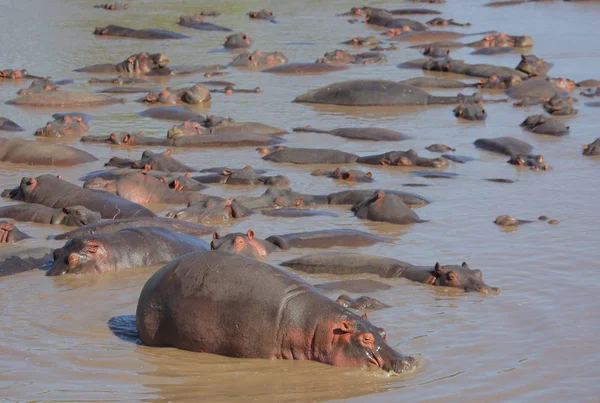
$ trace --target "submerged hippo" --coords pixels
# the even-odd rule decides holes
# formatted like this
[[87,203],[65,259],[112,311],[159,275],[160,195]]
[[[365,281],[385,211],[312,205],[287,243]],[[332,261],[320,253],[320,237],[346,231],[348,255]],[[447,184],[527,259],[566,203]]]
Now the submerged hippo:
[[129,8],[129,4],[125,3],[120,3],[116,2],[114,3],[107,3],[95,5],[94,8],[98,8],[108,10],[106,11],[111,11],[126,10]]
[[0,249],[0,277],[11,275],[43,267],[52,262],[52,249],[45,247],[29,247],[19,244],[13,244],[11,245],[3,245]]
[[[381,189],[362,189],[360,190],[348,190],[330,194],[328,196],[328,203],[332,205],[354,205],[372,197],[377,191],[381,191]],[[408,206],[421,206],[429,204],[429,200],[418,195],[410,193],[394,190],[382,190],[387,194],[392,194],[398,197],[402,202]]]
[[526,118],[520,125],[520,126],[533,133],[550,135],[557,136],[565,135],[569,133],[569,127],[565,126],[563,122],[556,119],[545,115],[533,115]]
[[[292,102],[357,106],[382,105],[397,106],[421,105],[444,104],[456,104],[460,102],[459,97],[453,96],[434,96],[416,87],[397,82],[382,80],[354,80],[334,83],[327,86],[310,91],[298,97]],[[464,97],[470,99],[473,97]]]
[[461,119],[468,120],[484,120],[487,118],[487,114],[481,103],[482,102],[461,102],[458,106],[454,108],[453,112],[456,117]]
[[169,149],[161,153],[154,153],[150,151],[145,151],[143,152],[140,160],[132,164],[132,168],[149,170],[153,170],[165,172],[194,172],[196,169],[186,165],[171,156],[172,151]]
[[475,87],[477,84],[468,84],[461,81],[442,78],[436,77],[416,77],[401,81],[401,83],[415,87],[424,88],[432,88],[447,89],[460,88]]
[[367,128],[355,128],[357,127],[340,128],[328,130],[317,129],[310,126],[306,126],[293,128],[293,132],[306,132],[330,134],[335,136],[358,140],[381,141],[400,141],[412,138],[403,133],[393,130],[388,129],[371,127]]
[[480,138],[475,141],[474,145],[479,148],[489,151],[505,155],[529,154],[533,150],[533,146],[522,140],[512,137],[498,137],[500,138],[486,139]]
[[361,64],[365,65],[370,64],[378,64],[386,62],[387,58],[382,53],[376,52],[366,52],[353,55],[346,51],[337,49],[333,51],[325,53],[323,57],[316,60],[315,63],[320,64]]
[[93,224],[89,224],[68,232],[53,236],[52,239],[65,240],[81,237],[114,233],[126,228],[149,227],[156,227],[165,228],[175,232],[196,237],[197,237],[215,232],[215,228],[203,226],[184,221],[161,217],[132,217],[134,218],[118,219]]
[[110,219],[134,217],[154,217],[154,213],[144,207],[107,192],[96,190],[84,189],[51,175],[45,174],[36,178],[24,177],[19,186],[13,189],[6,189],[1,196],[21,201],[39,204],[54,208],[62,208],[79,205],[100,213],[102,217]]
[[550,69],[552,68],[553,64],[549,63],[544,60],[533,55],[522,55],[520,63],[516,66],[516,70],[518,70],[528,74],[533,75],[541,76],[547,74]]
[[34,108],[52,108],[57,109],[86,107],[91,108],[105,106],[123,102],[123,100],[111,97],[105,94],[82,92],[52,91],[48,92],[33,93],[16,98],[7,102],[7,104],[23,107]]
[[498,216],[494,221],[495,224],[501,226],[517,226],[523,224],[531,223],[534,221],[525,220],[521,220],[511,216],[505,215],[501,215],[503,216]]
[[544,99],[551,98],[555,96],[562,96],[566,94],[566,92],[552,82],[542,77],[535,77],[516,84],[512,85],[504,91],[510,98],[517,99],[531,98]]
[[386,242],[388,239],[380,237],[361,231],[349,229],[342,229],[340,230],[326,230],[274,235],[269,237],[264,240],[256,238],[254,231],[250,230],[245,234],[241,233],[234,233],[221,236],[217,233],[213,234],[213,240],[211,244],[211,249],[218,250],[240,254],[251,257],[262,257],[278,249],[286,250],[292,248],[317,248],[321,249],[335,247],[356,247],[369,246],[381,242]]
[[361,310],[378,310],[387,308],[391,307],[389,305],[385,304],[378,300],[367,296],[363,296],[353,299],[349,295],[341,294],[336,300],[337,303],[345,307],[350,309]]
[[448,57],[448,58],[442,60],[432,59],[425,61],[422,65],[423,70],[447,72],[456,74],[460,74],[468,76],[477,77],[488,78],[492,76],[503,77],[516,76],[522,79],[529,77],[526,73],[510,68],[502,66],[498,66],[487,64],[469,64],[462,61],[452,59]]
[[476,269],[472,269],[464,262],[460,265],[441,265],[437,262],[434,267],[426,266],[417,266],[395,259],[348,252],[324,252],[293,259],[280,264],[288,268],[312,274],[319,274],[323,273],[340,275],[361,274],[376,274],[384,278],[392,278],[399,277],[408,279],[412,281],[435,286],[442,286],[462,289],[467,292],[472,291],[487,293],[499,293],[499,288],[489,286],[483,282],[482,272]]
[[138,101],[152,104],[169,104],[173,105],[182,103],[191,105],[195,105],[210,101],[211,97],[210,91],[203,84],[196,84],[188,88],[176,89],[166,88],[159,92],[151,92]]
[[28,235],[19,230],[13,223],[5,220],[1,220],[0,223],[0,244],[9,243],[15,243],[20,241],[24,239],[30,238],[32,237]]
[[573,107],[574,101],[575,101],[573,97],[568,97],[566,98],[556,95],[553,97],[545,100],[543,107],[545,111],[553,115],[565,116],[566,115],[576,115],[579,111]]
[[238,33],[236,34],[232,34],[226,37],[224,41],[224,47],[227,49],[232,49],[249,48],[252,43],[251,39],[244,33]]
[[334,171],[316,170],[311,173],[312,176],[324,176],[335,179],[342,180],[350,182],[365,182],[369,183],[373,181],[372,172],[365,172],[358,170],[351,169],[349,170],[345,170],[337,167]]
[[112,234],[90,236],[74,238],[69,241],[62,247],[54,251],[54,263],[51,269],[47,272],[47,276],[56,276],[64,274],[100,274],[106,272],[141,267],[151,266],[167,262],[189,253],[209,249],[208,244],[200,239],[171,231],[165,228],[151,227],[141,227],[137,228],[127,228]]
[[406,206],[402,199],[393,194],[387,194],[383,191],[379,190],[374,193],[373,196],[357,203],[351,209],[357,217],[374,221],[380,221],[398,224],[408,224],[422,221],[416,213]]
[[175,212],[168,212],[167,217],[191,222],[204,225],[222,224],[232,220],[246,217],[255,213],[254,211],[231,199],[223,199],[218,197],[210,196],[197,203],[188,205],[185,209]]
[[[210,251],[187,255],[170,263],[157,272],[148,280],[141,293],[136,313],[137,327],[142,344],[157,347],[169,347],[241,358],[311,360],[335,366],[354,367],[372,367],[394,372],[406,372],[416,367],[416,359],[398,353],[388,346],[377,327],[321,294],[313,287],[298,277],[278,268],[244,257],[220,251]],[[244,337],[234,336],[236,329],[254,329]],[[252,271],[251,276],[241,267]]]
[[234,199],[235,202],[237,202],[250,209],[269,208],[296,207],[314,205],[329,204],[329,197],[326,195],[316,195],[304,194],[293,191],[291,188],[287,189],[268,188],[261,196],[255,197],[247,197],[241,196]]
[[13,121],[9,119],[4,117],[0,117],[0,131],[9,131],[18,132],[26,130],[24,129],[23,128]]
[[70,116],[59,116],[53,121],[47,123],[44,127],[37,129],[34,134],[35,136],[56,138],[67,137],[80,137],[87,133],[89,127],[85,122],[83,116]]
[[146,52],[136,54],[132,55],[122,62],[115,64],[98,64],[73,70],[77,72],[102,73],[125,73],[150,74],[167,69],[169,61],[168,57],[162,53],[151,54]]
[[447,167],[448,163],[444,158],[435,158],[431,159],[419,156],[415,150],[410,149],[407,151],[394,151],[373,155],[361,157],[357,158],[356,162],[360,164],[379,165],[404,166],[416,166],[438,168],[443,168]]
[[273,12],[266,9],[263,9],[259,11],[251,11],[247,13],[250,19],[265,20],[267,20],[273,23],[277,23],[273,14]]
[[582,154],[588,156],[595,156],[600,155],[600,138],[597,138],[595,141],[589,144],[582,147]]
[[0,207],[0,217],[5,218],[9,218],[16,221],[29,222],[33,222],[43,224],[70,226],[83,226],[88,224],[99,223],[101,219],[100,213],[88,209],[82,206],[71,206],[60,209],[51,208],[40,204],[25,203]]
[[268,73],[286,75],[317,75],[346,70],[348,67],[332,64],[320,63],[292,63],[271,67],[261,70],[261,72]]
[[440,153],[453,152],[457,150],[455,149],[443,144],[433,144],[428,146],[427,145],[426,149],[432,152]]
[[159,179],[141,172],[136,172],[115,180],[107,180],[100,178],[89,179],[84,183],[83,187],[87,189],[99,189],[116,195],[135,203],[148,204],[186,204],[198,202],[207,198],[207,196],[197,192],[175,190],[170,188],[169,186]]
[[29,141],[16,138],[0,138],[0,161],[20,164],[58,166],[65,167],[73,166],[98,160],[95,156],[84,151],[68,146],[46,142]]
[[255,69],[263,69],[286,64],[288,61],[287,57],[281,52],[277,51],[271,52],[266,52],[256,51],[252,53],[242,53],[234,58],[230,65],[236,67]]
[[242,169],[225,169],[220,172],[202,176],[195,177],[191,178],[201,183],[216,183],[232,185],[254,185],[277,186],[289,186],[291,182],[288,177],[283,175],[271,176],[263,175],[256,171],[251,166],[247,166]]
[[339,164],[352,163],[359,159],[357,155],[336,150],[327,149],[293,148],[281,146],[275,146],[270,148],[262,148],[258,149],[259,153],[264,155],[261,159],[278,163],[309,164]]
[[183,15],[178,19],[177,24],[185,27],[200,30],[209,31],[213,31],[232,32],[232,29],[210,23],[205,22],[203,17],[197,16],[187,16]]
[[121,26],[113,25],[107,25],[109,26],[95,28],[94,35],[112,37],[123,37],[139,39],[151,39],[155,40],[160,39],[182,39],[189,38],[189,36],[183,35],[175,32],[156,29],[133,29]]

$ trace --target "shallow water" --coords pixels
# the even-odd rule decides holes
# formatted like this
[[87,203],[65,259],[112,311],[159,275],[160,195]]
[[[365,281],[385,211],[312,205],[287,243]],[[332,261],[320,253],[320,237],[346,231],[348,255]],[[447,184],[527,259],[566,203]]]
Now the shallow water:
[[[300,93],[337,81],[364,78],[400,80],[420,75],[422,71],[397,69],[396,64],[419,57],[419,52],[400,42],[400,50],[387,52],[389,62],[376,66],[359,66],[322,76],[294,77],[228,69],[227,79],[241,88],[263,87],[263,94],[214,95],[210,106],[194,110],[232,117],[239,121],[259,121],[286,129],[309,124],[319,128],[375,126],[405,131],[414,138],[398,143],[352,141],[324,134],[292,133],[285,136],[288,146],[334,148],[362,155],[413,148],[425,156],[438,156],[423,149],[431,143],[445,143],[478,160],[464,164],[450,163],[446,171],[460,175],[452,179],[429,179],[412,175],[407,168],[361,167],[374,174],[375,184],[348,185],[309,175],[314,168],[264,162],[253,149],[173,150],[178,159],[197,168],[250,165],[290,176],[295,191],[318,194],[351,188],[389,188],[414,191],[435,201],[416,211],[427,223],[399,226],[357,220],[345,207],[326,207],[340,217],[278,218],[255,215],[222,231],[255,231],[258,236],[318,229],[355,228],[393,239],[359,251],[422,264],[466,262],[483,270],[487,284],[503,288],[499,296],[484,296],[415,284],[400,279],[386,280],[394,288],[369,294],[394,307],[368,314],[371,321],[387,330],[389,343],[397,350],[417,356],[421,363],[414,373],[398,376],[363,370],[336,368],[310,362],[245,360],[136,345],[130,333],[140,289],[156,267],[99,276],[46,277],[38,270],[0,279],[0,397],[12,401],[199,401],[326,401],[355,398],[359,401],[597,401],[600,360],[594,335],[600,332],[597,285],[600,280],[598,249],[600,215],[597,210],[600,159],[580,156],[580,147],[598,137],[598,109],[584,106],[581,98],[578,116],[566,118],[572,133],[560,139],[523,132],[518,125],[526,116],[543,112],[539,106],[516,110],[510,103],[485,105],[489,116],[485,123],[463,123],[453,117],[450,106],[403,108],[346,108],[290,103]],[[166,52],[172,65],[229,63],[232,54],[220,51],[225,34],[184,29],[174,24],[179,15],[199,10],[191,1],[132,1],[129,11],[111,13],[91,8],[95,1],[31,1],[6,4],[0,17],[0,68],[27,68],[30,73],[77,80],[64,90],[98,90],[86,84],[90,75],[71,72],[75,68],[103,62],[116,63],[139,51]],[[443,17],[474,24],[457,32],[497,31],[534,37],[533,53],[555,64],[550,75],[578,80],[597,77],[600,52],[596,34],[600,3],[541,2],[502,8],[482,8],[483,0],[422,6],[443,11]],[[324,1],[262,2],[205,1],[202,7],[224,12],[215,22],[247,33],[254,41],[253,50],[282,50],[292,62],[311,61],[339,47],[340,41],[377,32],[336,15],[360,4],[345,0]],[[137,131],[164,136],[171,123],[137,117],[146,106],[132,102],[84,111],[93,116],[89,135],[106,135],[113,131]],[[474,139],[511,135],[532,143],[554,169],[548,172],[523,171],[506,163],[507,158],[473,148]],[[73,142],[98,156],[100,161],[64,170],[0,165],[0,188],[15,187],[22,177],[54,172],[73,182],[86,173],[100,168],[112,156],[138,158],[143,148],[128,150]],[[176,41],[147,41],[93,37],[93,28],[110,24],[167,29],[187,34],[192,39]],[[0,134],[31,139],[35,129],[44,125],[55,110],[24,109],[2,104],[0,113],[25,127],[26,132]],[[557,226],[539,222],[508,230],[492,224],[495,217],[504,214],[534,220],[542,214],[561,221]],[[470,62],[517,66],[519,55],[473,56],[469,47],[452,53]],[[63,242],[44,240],[61,228],[22,223],[18,227],[37,238],[23,243],[57,247]],[[262,194],[263,187],[237,188],[213,186],[205,192],[216,195]],[[266,7],[274,11],[280,24],[249,20],[244,13]],[[30,81],[0,83],[0,100],[9,100]],[[299,249],[272,254],[265,261],[275,264],[312,251]],[[172,78],[167,84],[175,88],[206,79],[200,75]],[[369,5],[388,8],[419,7],[413,3],[377,2]],[[514,184],[491,183],[482,178],[516,179]],[[303,276],[315,284],[333,276]],[[407,183],[429,184],[418,188],[401,187]],[[410,16],[425,22],[434,16]],[[141,95],[124,95],[129,102]]]

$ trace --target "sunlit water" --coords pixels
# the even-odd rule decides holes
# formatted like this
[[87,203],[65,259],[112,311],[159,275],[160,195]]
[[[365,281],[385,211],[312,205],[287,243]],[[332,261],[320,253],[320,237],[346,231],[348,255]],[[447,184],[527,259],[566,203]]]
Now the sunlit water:
[[[463,123],[453,117],[450,106],[409,108],[342,108],[290,103],[298,94],[333,82],[361,78],[400,80],[423,74],[417,70],[399,70],[396,65],[421,55],[403,43],[400,50],[387,53],[387,64],[360,67],[322,76],[291,77],[228,69],[228,79],[241,88],[263,87],[263,94],[233,95],[214,94],[209,107],[194,109],[246,121],[259,121],[285,129],[308,124],[321,128],[376,126],[404,131],[414,138],[400,143],[350,141],[324,134],[292,133],[285,136],[288,146],[334,148],[362,155],[413,148],[425,156],[435,156],[423,148],[435,142],[454,146],[458,154],[478,158],[467,164],[450,163],[446,171],[460,174],[456,179],[424,179],[403,168],[364,167],[374,174],[375,184],[348,185],[309,175],[314,168],[264,162],[253,149],[174,150],[175,157],[196,168],[250,165],[290,176],[294,190],[318,195],[350,188],[383,188],[416,191],[434,202],[416,211],[427,223],[399,226],[357,220],[346,207],[324,207],[340,216],[286,219],[254,215],[222,231],[255,231],[259,236],[317,229],[353,228],[392,238],[390,242],[365,248],[361,252],[398,258],[417,264],[468,262],[471,267],[482,269],[487,284],[503,288],[498,297],[470,294],[397,280],[386,280],[394,288],[369,294],[394,307],[369,314],[369,320],[387,330],[390,345],[420,358],[419,370],[399,377],[363,370],[336,368],[310,362],[246,360],[139,346],[131,336],[136,303],[143,284],[156,268],[139,269],[99,276],[46,277],[38,270],[0,279],[0,396],[8,400],[63,401],[232,401],[321,401],[356,398],[365,401],[598,401],[600,368],[596,336],[600,331],[598,304],[600,217],[598,210],[600,159],[581,156],[580,147],[598,137],[598,109],[578,104],[579,115],[567,119],[571,134],[557,139],[523,132],[518,125],[526,116],[542,112],[540,106],[516,110],[510,103],[487,105],[488,118],[485,123]],[[0,16],[0,68],[26,68],[33,74],[77,80],[64,90],[98,90],[87,85],[89,75],[71,72],[75,68],[103,62],[116,63],[139,51],[165,52],[173,64],[228,64],[233,55],[221,50],[225,33],[188,30],[174,24],[179,15],[199,11],[193,1],[132,1],[130,11],[110,13],[92,8],[96,1],[5,1]],[[392,8],[424,6],[442,11],[444,17],[473,23],[459,32],[499,31],[515,35],[531,34],[535,42],[533,53],[555,64],[551,76],[580,80],[599,77],[598,19],[600,4],[545,2],[502,8],[482,8],[483,1],[472,0],[435,5],[375,2],[369,5]],[[292,62],[312,61],[351,37],[379,33],[338,14],[360,4],[345,0],[288,2],[204,1],[201,7],[225,13],[214,22],[246,33],[254,40],[253,50],[282,50]],[[139,131],[163,137],[172,124],[136,116],[146,106],[133,102],[140,94],[126,95],[127,103],[84,111],[94,116],[89,134],[107,135],[112,131]],[[532,143],[554,169],[549,172],[522,171],[506,163],[507,158],[473,148],[474,139],[511,135]],[[46,169],[0,165],[0,187],[15,187],[23,176],[56,173],[75,183],[85,173],[99,169],[112,156],[138,158],[143,149],[128,150],[73,142],[98,156],[99,161],[69,169]],[[173,30],[192,37],[177,41],[147,41],[93,37],[93,28],[110,24]],[[0,113],[22,125],[26,132],[1,134],[31,139],[35,129],[46,124],[54,110],[23,109],[2,104]],[[511,231],[493,225],[494,218],[502,213],[533,220],[542,214],[561,221],[557,226],[538,221]],[[472,56],[468,47],[452,54],[473,63],[490,63],[515,67],[520,55]],[[36,238],[24,244],[60,247],[62,242],[44,240],[60,228],[22,223],[19,227]],[[235,188],[213,185],[206,193],[220,195],[262,194],[263,187]],[[246,11],[272,8],[280,24],[248,20]],[[30,81],[0,83],[0,100],[9,100]],[[271,254],[266,261],[275,264],[311,251],[299,249]],[[167,84],[176,88],[205,80],[201,75],[172,78]],[[481,180],[500,177],[517,180],[511,185]],[[334,277],[305,276],[314,284]],[[431,185],[419,188],[402,187],[406,182]],[[413,16],[424,22],[433,16]]]

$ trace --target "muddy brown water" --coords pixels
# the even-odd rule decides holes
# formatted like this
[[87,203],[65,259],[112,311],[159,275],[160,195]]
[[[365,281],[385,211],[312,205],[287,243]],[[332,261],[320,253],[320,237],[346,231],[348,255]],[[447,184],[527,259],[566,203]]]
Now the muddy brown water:
[[[359,221],[344,207],[324,207],[340,217],[278,218],[255,215],[221,231],[254,230],[259,236],[316,229],[355,228],[393,239],[359,251],[422,264],[468,262],[471,267],[482,269],[487,284],[503,288],[499,296],[486,296],[410,283],[403,280],[384,280],[394,288],[369,294],[394,307],[369,314],[372,322],[387,329],[389,343],[396,349],[417,356],[421,365],[415,372],[397,377],[374,371],[328,367],[317,363],[237,359],[175,350],[147,348],[134,343],[132,321],[140,289],[156,267],[98,276],[45,277],[40,269],[0,279],[0,397],[9,401],[350,401],[598,401],[600,361],[596,340],[600,330],[598,307],[600,216],[598,212],[600,159],[581,156],[580,147],[598,137],[598,109],[579,104],[579,116],[566,118],[572,134],[558,139],[524,132],[517,126],[526,116],[542,112],[539,107],[516,109],[509,104],[488,104],[486,123],[462,123],[453,117],[450,106],[413,108],[344,108],[290,103],[294,97],[310,89],[345,79],[370,78],[401,80],[423,74],[418,70],[397,70],[396,64],[421,56],[403,43],[400,50],[388,52],[387,64],[352,68],[322,76],[292,77],[230,69],[228,79],[242,88],[263,87],[263,94],[214,95],[210,106],[193,109],[246,121],[259,121],[286,129],[308,124],[321,128],[378,126],[407,132],[413,139],[396,143],[350,141],[325,134],[292,133],[285,136],[288,146],[334,148],[363,155],[413,147],[425,156],[436,156],[423,148],[434,142],[456,147],[456,154],[478,158],[466,164],[450,163],[446,171],[460,175],[453,179],[423,179],[402,168],[364,167],[374,174],[375,184],[349,185],[310,175],[312,167],[273,164],[260,159],[253,149],[174,150],[181,162],[197,167],[250,165],[290,176],[295,191],[319,194],[351,188],[390,188],[414,191],[435,201],[417,212],[427,223],[399,226]],[[30,73],[77,81],[64,89],[97,90],[86,83],[90,76],[71,69],[97,63],[119,62],[137,51],[166,52],[172,65],[229,63],[232,54],[221,50],[225,34],[190,30],[176,26],[177,16],[199,10],[194,2],[132,1],[129,11],[111,13],[92,8],[96,0],[34,0],[4,4],[0,16],[0,68],[27,68]],[[426,6],[443,11],[443,16],[474,24],[461,32],[497,31],[534,37],[533,53],[555,64],[550,75],[580,80],[599,77],[598,3],[542,2],[495,9],[482,7],[485,2],[471,0]],[[203,1],[202,8],[224,12],[215,22],[247,33],[254,41],[253,50],[282,50],[292,62],[312,61],[351,37],[378,33],[362,24],[335,15],[360,4],[348,0],[280,2],[237,1]],[[138,117],[145,105],[131,102],[84,111],[94,116],[89,134],[106,135],[113,131],[139,131],[163,137],[172,124]],[[143,149],[129,150],[72,142],[98,156],[100,161],[64,170],[0,164],[0,187],[15,187],[22,177],[54,172],[75,183],[86,173],[100,168],[111,157],[139,157]],[[512,135],[532,143],[554,169],[549,172],[533,172],[506,164],[507,158],[475,149],[472,144],[476,138]],[[187,34],[192,39],[175,41],[147,41],[93,37],[93,28],[110,24],[167,29]],[[25,109],[1,104],[0,113],[25,127],[26,132],[0,134],[32,139],[35,129],[44,125],[56,110]],[[513,230],[494,226],[494,217],[505,214],[532,220],[542,214],[561,222],[554,226],[539,221]],[[44,239],[61,228],[23,223],[18,227],[37,238],[23,244],[59,247],[62,243]],[[469,62],[492,63],[515,67],[520,55],[471,56],[469,47],[452,54]],[[212,186],[206,193],[217,195],[259,195],[264,188]],[[245,11],[272,8],[281,24],[248,20]],[[0,83],[0,100],[11,100],[29,81]],[[157,80],[160,85],[182,86],[206,79],[200,75]],[[312,251],[299,249],[272,254],[265,261],[274,264]],[[391,8],[414,7],[414,3],[377,1],[369,5]],[[514,184],[488,183],[484,178],[514,178]],[[334,279],[326,276],[303,276],[313,284]],[[402,187],[407,183],[429,184],[418,188]],[[163,214],[175,207],[155,206]],[[129,102],[140,95],[124,95]],[[430,16],[413,16],[425,22]]]

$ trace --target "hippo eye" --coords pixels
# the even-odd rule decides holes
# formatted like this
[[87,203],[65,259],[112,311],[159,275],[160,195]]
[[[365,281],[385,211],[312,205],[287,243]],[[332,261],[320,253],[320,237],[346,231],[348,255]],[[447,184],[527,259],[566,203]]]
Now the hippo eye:
[[246,40],[248,38],[246,37],[248,36],[244,35],[243,34],[242,39]]

